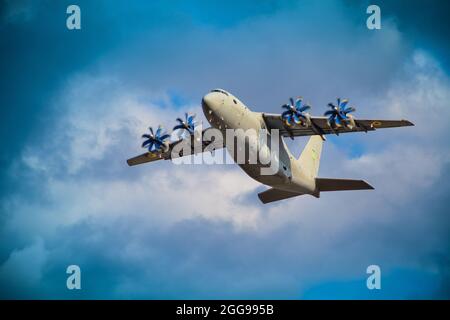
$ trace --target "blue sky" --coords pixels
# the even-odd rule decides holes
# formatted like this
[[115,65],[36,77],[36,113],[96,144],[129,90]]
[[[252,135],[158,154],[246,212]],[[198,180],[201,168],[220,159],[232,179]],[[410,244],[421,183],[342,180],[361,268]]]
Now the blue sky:
[[[365,27],[367,1],[132,1],[3,1],[0,6],[0,88],[0,144],[0,298],[128,298],[202,298],[373,299],[450,298],[450,224],[448,210],[450,148],[447,141],[450,113],[449,45],[446,1],[429,6],[420,1],[380,1],[383,29],[372,32]],[[359,117],[404,118],[414,121],[416,127],[329,138],[324,147],[319,176],[363,178],[375,186],[375,191],[326,194],[319,200],[307,196],[264,206],[255,195],[266,188],[248,178],[237,166],[175,165],[167,161],[128,169],[124,160],[140,152],[140,136],[149,125],[162,124],[169,128],[184,111],[196,112],[201,118],[200,98],[215,86],[230,90],[253,110],[277,112],[290,96],[301,95],[313,105],[313,114],[322,114],[327,103],[339,96],[349,98]],[[65,28],[66,7],[73,2],[81,6],[82,30],[70,31]],[[66,266],[77,263],[82,271],[82,291],[66,290]],[[366,268],[375,263],[382,269],[382,290],[366,290]],[[297,154],[306,141],[299,139],[288,143]]]

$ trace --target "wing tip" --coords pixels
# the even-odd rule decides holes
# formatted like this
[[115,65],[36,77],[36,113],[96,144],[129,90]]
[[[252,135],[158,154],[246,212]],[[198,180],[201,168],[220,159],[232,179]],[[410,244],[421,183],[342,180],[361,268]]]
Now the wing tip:
[[365,180],[361,180],[361,182],[363,182],[367,188],[367,190],[375,190],[375,188],[366,181]]
[[163,159],[162,157],[158,157],[148,152],[145,153],[127,160],[126,161],[128,165],[129,166],[133,166],[141,164],[158,160]]
[[262,192],[260,193],[257,194],[257,195],[260,201],[264,204],[268,203],[268,201],[267,203],[263,195],[262,196]]

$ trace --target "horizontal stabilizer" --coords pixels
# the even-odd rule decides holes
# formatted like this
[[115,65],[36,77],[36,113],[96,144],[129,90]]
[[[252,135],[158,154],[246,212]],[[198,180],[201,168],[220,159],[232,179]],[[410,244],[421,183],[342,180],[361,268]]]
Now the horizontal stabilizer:
[[317,191],[321,192],[326,191],[335,191],[356,190],[369,190],[374,188],[366,182],[362,180],[342,179],[317,178],[316,178],[316,185]]
[[278,189],[272,188],[258,194],[259,199],[265,204],[268,203],[285,199],[302,195],[301,193],[294,193]]

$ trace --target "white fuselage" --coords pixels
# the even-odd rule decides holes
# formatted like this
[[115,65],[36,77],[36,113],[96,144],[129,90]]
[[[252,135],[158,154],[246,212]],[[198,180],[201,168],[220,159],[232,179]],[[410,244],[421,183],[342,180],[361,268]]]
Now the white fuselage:
[[[251,177],[261,183],[283,190],[301,193],[314,193],[315,187],[315,183],[314,178],[308,176],[300,166],[299,162],[291,153],[287,147],[281,135],[278,139],[279,152],[276,155],[276,159],[275,163],[276,167],[272,174],[261,174],[261,169],[270,167],[266,162],[262,163],[260,157],[257,158],[257,162],[250,162],[247,156],[245,156],[245,162],[237,161],[236,154],[236,148],[230,149],[227,142],[227,148],[236,163]],[[267,128],[262,113],[252,111],[244,105],[241,101],[231,94],[221,89],[216,89],[204,96],[202,102],[202,107],[206,118],[212,127],[216,128],[224,132],[224,137],[226,129],[243,129],[235,131],[237,137],[249,129],[258,132],[263,129]],[[271,147],[270,136],[262,143],[253,143],[243,137],[246,149],[258,152],[262,149],[268,150],[270,155]]]

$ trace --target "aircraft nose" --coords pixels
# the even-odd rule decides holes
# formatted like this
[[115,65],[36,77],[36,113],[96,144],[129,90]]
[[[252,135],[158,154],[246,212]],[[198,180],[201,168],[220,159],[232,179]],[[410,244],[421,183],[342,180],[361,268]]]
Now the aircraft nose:
[[212,91],[204,96],[202,99],[202,108],[205,116],[207,120],[213,127],[217,127],[220,129],[222,124],[221,123],[224,119],[223,113],[224,93]]
[[220,111],[221,97],[219,93],[215,92],[211,92],[207,94],[202,98],[202,106],[204,113],[205,114],[208,119],[212,113],[216,114],[220,113]]
[[202,106],[207,109],[210,110],[214,111],[215,105],[215,93],[209,93],[205,95],[202,100]]

